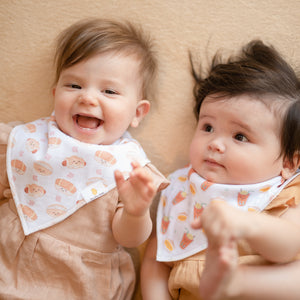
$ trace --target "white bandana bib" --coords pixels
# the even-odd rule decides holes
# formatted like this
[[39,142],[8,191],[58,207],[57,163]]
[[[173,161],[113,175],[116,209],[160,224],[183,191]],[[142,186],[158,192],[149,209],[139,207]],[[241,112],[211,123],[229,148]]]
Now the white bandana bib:
[[189,166],[176,171],[169,176],[171,183],[162,193],[158,209],[157,218],[157,261],[176,261],[190,256],[203,250],[207,247],[207,240],[205,235],[202,230],[195,230],[190,225],[193,219],[199,217],[203,209],[209,204],[212,199],[219,198],[223,199],[231,205],[245,211],[254,211],[261,212],[280,192],[298,173],[289,180],[284,182],[281,176],[276,177],[262,183],[243,185],[232,185],[211,183],[205,180],[201,177]]
[[127,179],[132,168],[131,161],[138,161],[143,167],[150,162],[140,145],[127,132],[117,141],[111,145],[95,145],[81,142],[65,134],[59,130],[53,116],[49,118],[40,119],[33,122],[15,127],[10,134],[7,152],[7,171],[11,189],[25,235],[51,226],[63,220],[87,203],[103,195],[115,187],[114,172],[118,168]]

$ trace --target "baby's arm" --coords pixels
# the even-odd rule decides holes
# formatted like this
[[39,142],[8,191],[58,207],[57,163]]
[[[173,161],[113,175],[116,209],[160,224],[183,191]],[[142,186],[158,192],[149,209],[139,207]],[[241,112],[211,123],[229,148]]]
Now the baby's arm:
[[152,176],[143,168],[137,163],[132,163],[133,169],[128,180],[124,180],[122,173],[119,170],[114,173],[120,200],[124,206],[118,208],[113,219],[112,228],[115,239],[123,246],[128,247],[136,247],[145,241],[150,235],[152,228],[152,222],[150,216],[149,208],[156,192],[153,182]]
[[157,242],[156,237],[154,232],[150,238],[145,252],[144,257],[141,268],[141,285],[143,300],[155,300],[159,299],[163,300],[167,300],[171,299],[168,289],[168,280],[170,273],[170,268],[166,263],[156,261],[156,256]]
[[262,213],[244,212],[230,206],[226,202],[218,200],[214,200],[210,204],[204,211],[200,219],[194,223],[194,226],[203,228],[210,242],[214,246],[221,247],[221,245],[226,244],[231,240],[246,239],[250,246],[267,260],[274,262],[282,263],[291,261],[297,254],[300,250],[300,207],[290,208],[287,213],[280,218],[267,215]]
[[[300,260],[285,264],[263,265],[237,265],[237,260],[230,252],[230,247],[223,247],[222,254],[216,249],[208,249],[206,257],[206,266],[200,280],[200,288],[199,292],[202,300],[262,300],[281,300],[283,299],[296,300],[300,299],[299,279],[300,275]],[[227,253],[224,255],[225,248]]]
[[[208,233],[209,246],[207,250],[206,259],[207,264],[201,277],[200,286],[200,294],[204,300],[224,300],[237,299],[241,300],[270,299],[274,300],[285,299],[300,299],[300,292],[298,280],[300,273],[300,261],[295,261],[290,263],[258,266],[241,265],[237,266],[237,251],[235,258],[234,249],[229,245],[234,245],[235,241],[231,239],[226,245],[222,235],[223,243],[219,244],[215,236]],[[299,207],[291,208],[280,218],[284,221],[290,222],[295,226],[300,226],[300,214]],[[237,217],[238,219],[233,220],[232,225],[237,221],[243,222],[238,218],[240,217],[233,214],[232,218]],[[201,222],[199,221],[194,223],[195,226],[201,226]],[[290,227],[285,224],[282,229]],[[223,275],[219,270],[224,270]],[[244,219],[246,215],[241,214]],[[290,245],[284,245],[286,248]]]
[[299,279],[300,277],[300,261],[295,261],[290,263],[258,266],[250,266],[244,265],[238,267],[230,283],[226,289],[225,296],[219,299],[224,300],[238,299],[241,300],[280,300],[285,299],[292,300],[296,300],[300,299]]

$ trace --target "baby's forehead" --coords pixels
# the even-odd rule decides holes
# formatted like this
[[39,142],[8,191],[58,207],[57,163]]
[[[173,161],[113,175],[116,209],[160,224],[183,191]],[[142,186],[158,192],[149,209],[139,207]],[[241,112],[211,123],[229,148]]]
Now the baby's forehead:
[[233,106],[237,106],[241,105],[246,102],[255,105],[258,103],[264,104],[261,107],[269,110],[275,114],[285,112],[288,108],[292,101],[286,97],[274,94],[253,94],[249,93],[249,94],[245,93],[234,95],[222,95],[222,93],[218,93],[216,94],[208,95],[203,102],[208,102],[216,104],[214,105],[227,104]]
[[261,119],[259,123],[261,124],[268,121],[274,123],[276,133],[279,134],[283,125],[285,115],[287,110],[292,102],[291,100],[277,95],[268,94],[262,95],[247,94],[233,95],[226,95],[226,96],[218,94],[219,95],[210,95],[205,98],[200,108],[199,117],[207,112],[207,108],[209,108],[211,115],[215,114],[214,110],[224,110],[232,112],[232,117],[237,116],[250,116],[256,117],[260,116]]

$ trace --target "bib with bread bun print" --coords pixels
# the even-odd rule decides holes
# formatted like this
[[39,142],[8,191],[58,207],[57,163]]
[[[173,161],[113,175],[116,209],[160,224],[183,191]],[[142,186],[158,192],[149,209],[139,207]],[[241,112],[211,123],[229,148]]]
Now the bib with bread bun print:
[[243,211],[256,212],[261,212],[280,192],[284,187],[300,173],[296,173],[293,177],[286,181],[280,176],[271,179],[267,181],[254,184],[240,185],[218,184],[207,181],[196,173],[190,165],[176,171],[169,176],[171,184],[162,192],[157,214],[157,261],[173,261],[180,260],[193,255],[207,248],[207,240],[204,232],[200,229],[193,229],[190,224],[194,219],[200,217],[202,212],[212,199],[224,200],[229,204]]
[[37,120],[33,122],[15,127],[10,134],[7,152],[7,172],[12,193],[22,225],[25,235],[47,228],[62,221],[86,204],[103,195],[115,187],[114,171],[119,169],[127,180],[132,169],[131,162],[136,161],[142,166],[150,163],[139,143],[126,132],[121,138],[111,145],[95,145],[81,142],[63,133],[57,126],[54,115],[50,117]]

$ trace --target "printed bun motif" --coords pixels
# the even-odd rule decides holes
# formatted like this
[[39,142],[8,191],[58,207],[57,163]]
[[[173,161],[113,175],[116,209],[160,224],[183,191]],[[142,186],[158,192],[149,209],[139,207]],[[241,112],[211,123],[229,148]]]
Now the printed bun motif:
[[101,184],[103,184],[106,188],[107,184],[103,178],[101,177],[91,177],[89,178],[88,178],[86,182],[86,186],[90,185],[97,182],[101,182]]
[[47,176],[52,174],[53,170],[52,166],[47,163],[43,161],[36,161],[33,166],[34,168],[40,175]]
[[197,191],[195,184],[191,182],[190,185],[190,191],[192,195],[195,195]]
[[25,188],[24,189],[25,193],[26,193],[30,196],[34,197],[35,198],[42,197],[46,192],[44,188],[43,187],[36,184],[27,184]]
[[82,200],[77,200],[76,202],[76,206],[79,208],[83,206],[87,203],[84,199],[80,199]]
[[46,211],[48,215],[52,216],[53,217],[58,217],[66,213],[67,212],[67,208],[60,204],[52,204],[48,206]]
[[58,147],[61,143],[61,139],[57,137],[50,137],[48,140],[48,142],[49,146],[56,147]]
[[64,179],[60,178],[57,178],[55,182],[55,186],[57,190],[62,192],[67,195],[73,195],[77,190],[75,186],[70,182]]
[[34,124],[30,123],[29,123],[25,125],[25,130],[31,133],[37,132],[36,131],[36,126]]
[[26,165],[21,161],[17,159],[11,161],[11,166],[16,173],[20,175],[23,175],[26,171]]
[[168,251],[170,251],[170,252],[174,250],[174,245],[172,240],[166,239],[164,242],[164,244]]
[[95,160],[100,163],[107,166],[112,165],[113,165],[117,162],[115,158],[111,153],[104,151],[98,150],[100,151],[96,151],[95,156]]
[[67,157],[62,163],[62,165],[67,167],[71,169],[75,169],[82,168],[86,166],[86,163],[84,159],[80,157],[74,155],[74,156]]
[[177,220],[181,222],[185,222],[186,221],[188,216],[187,213],[183,212],[177,215]]
[[35,153],[40,149],[40,146],[38,141],[32,138],[28,138],[26,141],[26,149],[30,152],[34,154]]
[[34,210],[29,207],[26,205],[20,204],[18,207],[19,210],[21,210],[27,221],[35,221],[37,219],[37,215]]

